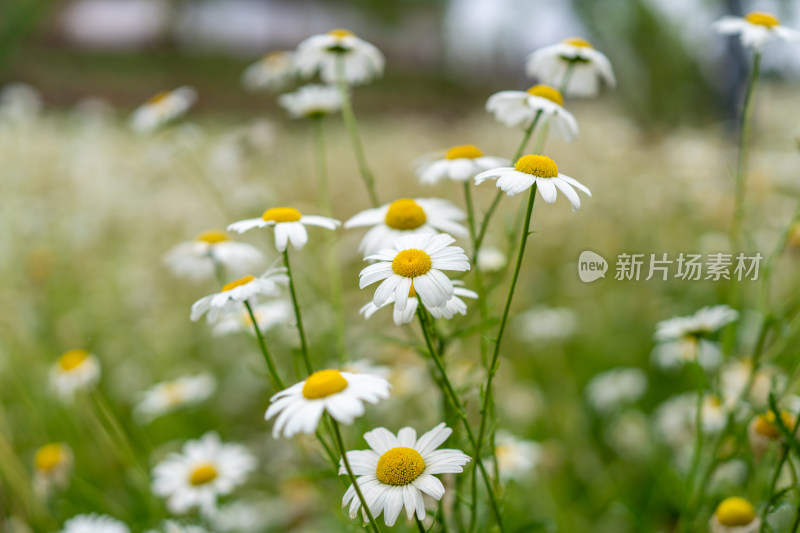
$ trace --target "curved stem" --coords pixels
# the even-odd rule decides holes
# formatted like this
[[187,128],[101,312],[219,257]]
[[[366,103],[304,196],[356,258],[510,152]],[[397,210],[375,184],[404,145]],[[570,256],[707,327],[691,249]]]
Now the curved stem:
[[258,343],[268,368],[271,377],[276,387],[280,390],[284,389],[285,385],[278,372],[276,366],[268,349],[262,333],[259,328],[257,320],[249,301],[244,301],[244,305],[251,319]]
[[299,304],[297,299],[294,281],[294,277],[291,271],[288,248],[283,251],[283,260],[289,279],[289,287],[295,315],[301,347],[301,351],[305,367],[308,374],[313,373],[313,368],[310,361],[309,353]]

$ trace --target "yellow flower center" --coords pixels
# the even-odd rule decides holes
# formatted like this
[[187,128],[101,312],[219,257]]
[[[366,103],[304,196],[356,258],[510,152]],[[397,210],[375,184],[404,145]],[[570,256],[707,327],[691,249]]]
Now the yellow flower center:
[[298,210],[290,207],[282,207],[278,208],[272,208],[265,211],[262,216],[262,219],[266,221],[281,222],[295,222],[300,220],[302,216]]
[[483,156],[483,153],[477,146],[470,144],[453,146],[447,152],[445,157],[450,160],[463,158],[472,159],[478,158]]
[[411,199],[401,199],[394,202],[390,205],[385,217],[385,224],[393,229],[404,230],[416,229],[426,223],[427,217],[425,212],[420,205]]
[[578,47],[585,48],[593,48],[593,46],[590,42],[585,39],[577,37],[570,38],[566,39],[561,43]]
[[563,107],[563,95],[556,89],[546,85],[534,85],[526,91],[533,96],[544,98],[557,104]]
[[196,237],[196,240],[210,244],[215,244],[229,240],[227,236],[224,231],[218,230],[209,230],[202,233]]
[[164,101],[165,100],[169,97],[171,93],[167,91],[163,91],[156,94],[150,98],[147,102],[147,104],[157,104]]
[[330,31],[329,30],[328,35],[329,35],[340,38],[352,36],[356,35],[352,32],[352,31],[344,29],[334,29]]
[[238,287],[254,281],[255,277],[250,275],[244,277],[226,284],[223,287],[221,292],[226,292],[234,289]]
[[[770,411],[765,414],[757,416],[754,425],[755,432],[773,440],[778,439],[781,435],[780,430],[776,423],[776,418],[774,412]],[[794,416],[785,411],[781,411],[781,420],[784,426],[790,431],[794,428],[795,422]]]
[[721,502],[716,509],[715,515],[720,524],[731,527],[749,525],[755,518],[755,511],[753,505],[745,499],[738,497],[729,497]]
[[559,173],[558,166],[553,160],[546,156],[540,155],[525,155],[518,160],[514,166],[515,170],[533,175],[539,177],[557,177]]
[[432,258],[425,252],[418,249],[407,249],[398,253],[392,263],[392,268],[395,273],[401,276],[412,278],[424,275],[432,268]]
[[218,472],[215,466],[210,463],[203,463],[194,468],[191,472],[189,481],[192,486],[200,486],[211,482],[218,477]]
[[184,388],[180,382],[171,382],[165,384],[163,387],[163,392],[166,398],[167,404],[171,406],[177,406],[184,402]]
[[377,479],[382,483],[395,486],[401,486],[410,484],[425,470],[425,462],[419,453],[414,449],[406,447],[396,447],[390,449],[383,454],[380,458],[377,465],[376,474]]
[[65,352],[59,359],[58,363],[62,370],[67,371],[72,371],[78,367],[89,357],[89,353],[86,350],[76,349]]
[[283,63],[287,60],[287,55],[285,51],[279,51],[274,51],[267,54],[262,59],[267,63],[271,65],[278,65]]
[[47,473],[52,471],[64,461],[64,450],[62,444],[51,443],[43,446],[37,450],[34,459],[35,468],[40,471]]
[[779,25],[780,23],[779,19],[773,15],[768,13],[755,11],[749,13],[745,16],[745,20],[751,24],[771,28]]
[[313,373],[307,378],[302,390],[302,393],[305,398],[310,400],[324,398],[343,391],[348,385],[347,381],[338,370],[327,369],[327,370],[318,371]]

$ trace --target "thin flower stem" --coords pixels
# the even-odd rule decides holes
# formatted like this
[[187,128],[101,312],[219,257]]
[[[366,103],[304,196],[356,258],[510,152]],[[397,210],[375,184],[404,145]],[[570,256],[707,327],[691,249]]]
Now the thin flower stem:
[[215,254],[213,248],[208,251],[208,256],[211,260],[213,265],[215,275],[218,282],[221,286],[225,285],[226,281],[225,270],[224,266]]
[[704,372],[699,362],[700,353],[698,348],[695,364],[698,375],[698,381],[695,420],[695,444],[693,457],[689,472],[687,476],[686,501],[684,508],[684,516],[681,517],[680,524],[682,527],[681,531],[688,527],[689,522],[692,518],[691,509],[694,486],[700,464],[702,449],[704,441],[704,437],[702,417],[703,411],[704,389]]
[[301,346],[301,352],[306,370],[309,375],[314,371],[310,361],[309,353],[299,304],[297,299],[294,281],[294,277],[291,271],[288,248],[283,251],[283,261],[289,277],[289,287],[296,319]]
[[268,349],[262,333],[259,327],[258,322],[249,301],[244,301],[244,305],[250,317],[257,340],[263,356],[267,365],[270,375],[276,387],[280,390],[284,389],[285,385],[281,378],[271,355]]
[[[488,361],[488,347],[485,335],[485,329],[489,319],[489,311],[487,299],[487,293],[484,281],[483,274],[476,257],[471,264],[475,274],[475,280],[480,317],[480,325],[478,329],[480,346],[481,361],[485,368]],[[464,181],[464,193],[467,210],[468,223],[473,249],[473,254],[477,256],[476,245],[477,247],[476,236],[475,219],[474,206],[471,191],[472,184],[468,181]]]
[[576,62],[575,61],[571,61],[559,85],[558,90],[563,96],[568,86],[569,81],[571,78],[574,71],[575,66]]
[[[338,449],[341,455],[342,461],[357,495],[361,503],[362,508],[367,515],[369,524],[372,530],[376,533],[380,533],[380,529],[375,520],[370,509],[367,505],[366,500],[363,495],[361,489],[353,472],[349,461],[346,454],[346,450],[344,445],[339,426],[335,419],[329,417]],[[365,529],[368,529],[365,525]]]
[[422,533],[427,533],[423,523],[422,522],[419,518],[415,517],[417,527],[419,532]]
[[[773,499],[779,478],[784,465],[789,458],[789,454],[791,447],[789,443],[785,443],[783,449],[781,457],[772,477],[770,485],[769,495],[761,513],[762,530],[763,532],[763,527],[766,523],[767,516],[774,504]],[[800,427],[800,416],[796,416],[795,422],[792,429],[792,435],[796,435],[799,427]]]

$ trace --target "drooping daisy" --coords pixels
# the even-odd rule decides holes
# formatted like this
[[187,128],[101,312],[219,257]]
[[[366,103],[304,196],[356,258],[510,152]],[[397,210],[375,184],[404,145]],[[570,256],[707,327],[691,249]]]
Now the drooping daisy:
[[580,208],[581,202],[575,188],[591,197],[591,191],[576,180],[559,172],[558,165],[549,157],[542,155],[525,155],[520,158],[513,167],[503,167],[483,172],[475,178],[476,185],[490,179],[497,179],[497,187],[506,192],[509,197],[521,193],[536,184],[539,193],[545,202],[550,203],[555,202],[559,190],[570,202],[574,211]]
[[364,268],[359,275],[359,285],[362,289],[378,281],[382,281],[375,292],[373,302],[376,307],[381,308],[390,297],[394,296],[396,310],[402,311],[406,309],[412,285],[425,306],[430,309],[442,306],[454,296],[454,284],[441,270],[468,271],[470,267],[468,259],[461,248],[449,245],[456,241],[449,235],[422,233],[403,236],[395,240],[390,247],[366,258],[377,262]]
[[500,478],[505,481],[512,479],[522,480],[529,476],[541,461],[543,452],[540,444],[533,441],[520,439],[505,431],[498,431],[496,441],[495,450]]
[[672,340],[687,336],[702,337],[714,333],[738,318],[738,312],[726,305],[704,306],[692,315],[681,317],[677,317],[659,322],[656,326],[655,339],[659,341]]
[[249,272],[257,271],[264,267],[265,258],[262,253],[252,245],[229,240],[224,232],[217,230],[210,230],[202,233],[193,241],[179,243],[168,251],[164,257],[164,261],[167,266],[176,276],[185,277],[194,281],[202,281],[214,278],[216,265],[232,276],[242,276]]
[[315,372],[306,379],[274,395],[264,418],[269,420],[277,415],[273,428],[273,437],[277,438],[281,434],[288,439],[299,433],[311,434],[315,432],[323,412],[327,412],[334,419],[344,424],[351,424],[354,419],[364,414],[364,402],[375,404],[380,400],[388,398],[390,385],[384,378],[362,373],[341,372],[337,370],[329,369]]
[[770,13],[756,12],[748,13],[745,17],[725,16],[715,22],[712,27],[719,33],[725,35],[739,35],[743,45],[756,51],[760,51],[766,43],[775,40],[794,42],[800,42],[800,32],[781,25],[779,19]]
[[182,514],[196,507],[205,514],[213,512],[219,496],[230,494],[234,488],[244,483],[257,464],[256,458],[243,446],[238,444],[223,444],[217,433],[207,433],[200,439],[186,442],[181,453],[172,453],[153,468],[152,490],[156,495],[166,498],[167,506],[171,513]]
[[61,443],[48,443],[38,449],[35,454],[33,461],[35,473],[34,480],[34,486],[38,494],[46,497],[53,487],[63,487],[67,485],[74,461],[72,451],[68,445]]
[[142,133],[150,132],[183,115],[196,101],[197,93],[193,87],[184,86],[174,90],[158,93],[134,111],[131,116],[130,123],[133,130]]
[[540,82],[555,87],[561,87],[567,75],[569,76],[566,88],[562,90],[568,97],[591,97],[598,94],[603,83],[611,88],[615,87],[616,81],[611,65],[607,57],[592,46],[587,40],[580,38],[569,38],[557,44],[544,47],[531,53],[526,60],[526,73]]
[[60,533],[130,533],[129,527],[123,523],[109,516],[92,513],[88,514],[76,515],[65,522],[63,527]]
[[527,130],[538,115],[537,130],[548,124],[550,136],[561,137],[569,143],[577,136],[579,131],[578,124],[573,115],[563,107],[563,97],[559,91],[546,85],[536,85],[525,91],[502,91],[494,94],[487,100],[486,109],[493,114],[496,119],[508,127],[521,127]]
[[316,226],[331,230],[337,229],[341,222],[328,217],[309,215],[302,215],[297,209],[289,207],[268,208],[260,218],[246,219],[230,224],[227,229],[238,233],[243,233],[255,228],[274,227],[276,248],[280,252],[286,251],[289,241],[296,250],[302,249],[308,240],[306,225]]
[[[443,422],[417,439],[416,431],[408,426],[401,429],[396,436],[385,428],[377,428],[364,434],[364,438],[371,450],[345,452],[357,482],[372,515],[376,519],[383,513],[385,524],[389,527],[394,525],[404,507],[409,520],[415,515],[422,521],[426,516],[423,493],[438,501],[444,496],[445,488],[435,474],[461,473],[464,465],[470,461],[469,457],[459,450],[451,449],[436,449],[451,435],[452,431]],[[362,504],[351,484],[343,496],[343,506],[349,505],[349,514],[351,519],[356,517]],[[347,474],[343,462],[338,473]]]
[[647,378],[643,371],[637,368],[620,367],[595,375],[588,383],[585,390],[587,398],[594,409],[601,413],[607,413],[636,402],[643,396],[646,391],[648,383]]
[[[478,294],[470,290],[463,287],[463,282],[457,280],[452,281],[454,288],[454,294],[444,305],[430,308],[426,306],[427,311],[436,318],[441,318],[450,319],[457,314],[466,315],[467,309],[467,305],[461,298],[467,298],[478,299]],[[409,293],[409,299],[405,308],[401,310],[394,306],[393,309],[393,320],[396,325],[400,325],[409,323],[413,320],[417,310],[419,301],[416,297],[412,282],[412,286]],[[367,319],[371,318],[379,309],[386,307],[395,303],[393,294],[385,302],[383,306],[378,307],[371,301],[364,305],[359,312]]]
[[[267,332],[282,324],[290,323],[294,318],[292,303],[287,300],[272,300],[252,306],[258,327],[262,334]],[[225,335],[233,333],[243,332],[254,334],[252,318],[246,309],[239,309],[223,314],[213,326],[212,331],[213,335]]]
[[63,353],[52,367],[50,373],[50,379],[51,385],[57,394],[64,399],[71,399],[76,392],[92,389],[100,379],[101,370],[99,361],[96,356],[82,349],[75,349]]
[[472,178],[480,172],[506,165],[510,162],[506,159],[492,156],[485,156],[477,146],[470,144],[450,147],[442,157],[442,153],[430,154],[421,159],[417,167],[416,172],[422,184],[435,184],[444,179],[463,182]]
[[192,305],[190,317],[192,321],[196,321],[207,312],[207,321],[214,324],[221,314],[237,310],[240,304],[247,302],[253,304],[253,300],[257,295],[274,296],[279,295],[279,285],[288,283],[288,277],[285,273],[285,269],[279,268],[269,270],[261,276],[257,278],[251,275],[246,276],[223,286],[221,292],[206,296],[197,301]]
[[293,53],[287,51],[279,50],[268,53],[247,68],[242,75],[242,83],[245,89],[252,92],[264,90],[279,91],[291,84],[295,76]]
[[411,233],[426,232],[431,233],[444,232],[464,237],[468,234],[467,228],[458,223],[466,218],[465,213],[449,201],[435,198],[424,198],[412,199],[404,198],[382,206],[365,210],[355,215],[344,223],[344,228],[349,228],[371,226],[370,230],[365,234],[358,248],[363,255],[371,255],[384,248],[397,238]]
[[292,118],[319,118],[341,111],[341,99],[338,89],[332,85],[316,85],[312,84],[301,87],[294,92],[281,95],[278,99],[278,103],[287,111]]
[[183,407],[199,404],[211,396],[216,388],[216,381],[212,375],[206,373],[193,376],[187,376],[155,385],[141,394],[141,399],[135,408],[135,413],[144,419],[149,420],[177,410]]
[[722,354],[717,342],[709,338],[723,327],[737,319],[738,312],[725,305],[718,305],[711,307],[705,307],[699,310],[693,315],[682,317],[677,317],[662,321],[656,325],[655,340],[659,342],[654,348],[653,357],[656,364],[665,369],[675,368],[687,362],[696,361],[706,369],[716,368],[722,362]]
[[312,36],[299,44],[295,57],[297,69],[305,77],[310,77],[319,72],[320,78],[326,83],[337,83],[338,77],[339,61],[343,62],[344,80],[350,85],[357,85],[371,81],[382,74],[385,61],[380,51],[373,45],[357,37],[350,30],[336,29],[324,34]]
[[717,507],[709,522],[709,529],[711,533],[758,533],[761,529],[761,522],[760,518],[756,516],[755,508],[748,500],[738,497],[729,497],[722,501]]

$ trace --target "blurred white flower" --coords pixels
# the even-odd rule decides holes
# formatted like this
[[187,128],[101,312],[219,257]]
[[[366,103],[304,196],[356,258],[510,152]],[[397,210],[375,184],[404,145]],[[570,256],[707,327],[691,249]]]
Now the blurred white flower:
[[228,274],[233,277],[240,277],[250,272],[257,271],[263,268],[265,261],[263,254],[255,247],[249,244],[229,240],[224,232],[216,230],[210,230],[200,234],[194,241],[182,242],[170,249],[164,256],[164,263],[176,276],[185,277],[193,281],[205,281],[214,277],[218,267],[224,274]]
[[753,11],[744,17],[724,16],[711,26],[719,33],[725,35],[739,35],[741,41],[744,46],[759,52],[769,41],[777,40],[791,42],[800,42],[800,32],[781,25],[779,19],[770,13]]
[[279,292],[279,285],[289,282],[284,268],[273,268],[264,273],[261,277],[257,278],[251,275],[246,276],[223,286],[221,292],[206,296],[197,301],[192,305],[190,319],[194,322],[207,313],[207,322],[215,323],[221,314],[237,310],[240,304],[249,303],[255,305],[254,298],[259,295],[268,296],[277,296]]
[[704,369],[714,369],[722,362],[722,353],[718,344],[706,338],[737,319],[738,312],[725,305],[700,308],[694,315],[673,318],[659,322],[656,326],[654,337],[660,343],[654,347],[652,355],[654,362],[660,367],[666,369],[673,369],[679,367],[687,362],[697,361]]
[[473,178],[480,172],[510,164],[507,159],[493,156],[485,156],[481,150],[475,145],[468,144],[450,147],[442,157],[441,152],[429,154],[419,159],[417,163],[416,172],[422,184],[435,184],[444,179],[462,182]]
[[761,529],[761,522],[760,518],[756,516],[755,508],[751,503],[743,498],[737,497],[729,497],[722,501],[717,507],[709,522],[709,527],[710,533],[758,533]]
[[344,81],[351,85],[363,84],[374,79],[382,74],[385,61],[380,51],[373,45],[357,37],[350,30],[336,29],[324,34],[312,36],[299,44],[295,57],[298,71],[305,77],[310,77],[319,72],[320,78],[326,83],[336,83],[339,78],[339,69],[343,69]]
[[719,343],[700,338],[690,337],[661,342],[653,348],[652,355],[653,362],[659,367],[666,370],[673,370],[688,362],[697,361],[704,369],[709,370],[717,368],[722,361],[722,352]]
[[332,85],[307,85],[299,88],[294,92],[281,95],[278,99],[279,105],[285,109],[292,118],[317,118],[329,115],[341,111],[341,99],[337,88]]
[[69,476],[73,468],[74,458],[72,451],[68,445],[63,443],[48,443],[39,448],[34,455],[34,488],[38,495],[46,499],[50,494],[52,489],[65,487],[69,481]]
[[[428,312],[435,318],[440,318],[451,319],[457,314],[466,315],[467,309],[467,305],[461,298],[467,298],[478,299],[478,294],[461,286],[464,283],[459,280],[453,280],[454,294],[445,304],[437,307],[431,307],[425,306]],[[405,308],[401,310],[394,306],[393,309],[393,320],[396,325],[406,324],[412,322],[416,313],[418,307],[419,301],[416,297],[412,281],[411,288],[409,292],[409,299]],[[371,301],[364,305],[359,312],[368,320],[380,309],[396,303],[393,294],[384,303],[380,308]]]
[[293,56],[292,52],[279,50],[268,53],[247,68],[242,75],[242,83],[245,89],[252,92],[263,90],[279,91],[291,84],[295,77],[295,72]]
[[0,118],[3,121],[22,123],[28,122],[36,118],[41,112],[43,105],[41,95],[38,90],[27,84],[19,82],[6,84],[0,91]]
[[596,375],[588,382],[585,391],[589,403],[599,412],[608,413],[630,404],[634,403],[640,399],[646,391],[648,383],[645,373],[637,368],[620,367]]
[[650,431],[648,418],[638,410],[627,410],[615,416],[608,421],[604,428],[603,434],[605,442],[621,456],[626,459],[638,459],[648,456],[650,449]]
[[[753,370],[753,365],[751,359],[741,359],[728,362],[720,371],[720,389],[725,402],[732,407],[737,403],[744,392],[750,379],[750,375]],[[787,380],[786,375],[778,367],[766,366],[762,365],[755,371],[748,396],[740,399],[748,402],[757,407],[766,406],[770,393],[774,388],[781,389]]]
[[515,332],[520,339],[529,342],[563,340],[573,335],[577,328],[578,322],[577,315],[573,310],[566,308],[549,308],[537,307],[519,314],[515,319]]
[[216,387],[216,381],[212,375],[205,373],[192,376],[187,376],[155,385],[141,394],[141,399],[135,407],[135,414],[145,420],[151,420],[155,418],[187,406],[195,405],[204,401],[212,395]]
[[296,250],[301,250],[307,242],[308,236],[306,225],[315,226],[331,230],[336,230],[341,223],[337,220],[328,217],[309,215],[302,215],[297,209],[289,207],[268,208],[260,218],[246,219],[230,224],[227,229],[238,233],[243,233],[255,228],[274,227],[275,235],[275,244],[278,251],[284,252],[290,242]]
[[160,528],[156,530],[150,530],[145,533],[208,533],[207,530],[202,527],[195,525],[185,524],[172,520],[168,520],[163,522]]
[[525,91],[514,91],[508,90],[495,93],[487,100],[486,109],[494,115],[496,119],[508,127],[521,127],[526,130],[538,116],[536,131],[547,126],[550,136],[563,138],[567,142],[571,141],[578,135],[579,129],[578,124],[573,115],[563,107],[563,97],[559,91],[546,85],[536,85]]
[[[537,78],[539,82],[558,88],[563,91],[566,96],[577,97],[592,97],[598,94],[603,83],[612,88],[616,85],[615,77],[610,63],[607,57],[595,49],[586,39],[576,38],[569,38],[557,44],[544,47],[530,54],[526,60],[526,71],[529,77]],[[565,88],[561,87],[568,75],[568,80]]]
[[[251,306],[260,331],[265,333],[282,324],[290,323],[294,318],[292,303],[287,300],[274,300]],[[246,309],[234,310],[220,316],[212,329],[213,335],[225,335],[233,333],[244,332],[254,334],[252,318]]]
[[495,449],[500,477],[503,481],[514,480],[521,481],[531,476],[536,467],[540,464],[542,457],[542,446],[537,442],[518,438],[507,431],[497,431]]
[[167,91],[156,94],[134,111],[130,119],[131,126],[134,131],[142,133],[151,132],[184,114],[196,102],[197,92],[193,87],[184,86],[172,91]]
[[268,502],[260,504],[242,500],[237,500],[218,507],[211,515],[207,517],[215,532],[236,533],[262,533],[267,528],[274,525],[286,511],[285,502],[281,501],[274,502],[277,505],[269,505],[273,502]]
[[373,361],[366,358],[365,358],[345,363],[342,367],[342,371],[356,374],[361,373],[374,375],[382,378],[388,380],[392,372],[392,368],[388,366],[377,364]]
[[499,249],[493,246],[482,246],[477,255],[477,265],[483,272],[492,273],[497,272],[503,269],[507,264],[508,260],[506,254]]
[[88,514],[76,515],[65,522],[61,533],[130,533],[129,527],[123,523],[109,516],[96,514]]
[[[670,445],[676,448],[688,445],[693,442],[696,424],[697,402],[697,393],[685,393],[670,398],[664,402],[655,410],[654,417],[655,426],[660,436]],[[702,405],[701,424],[704,433],[715,434],[722,430],[726,423],[729,411],[717,396],[708,394],[703,397]]]
[[69,400],[73,398],[76,392],[93,389],[100,379],[101,370],[99,361],[96,356],[82,349],[75,349],[66,352],[60,356],[57,362],[51,367],[50,376],[50,382],[53,389],[62,399]]
[[710,335],[738,318],[738,312],[726,305],[705,306],[691,316],[677,317],[661,321],[656,325],[656,332],[654,336],[657,341],[674,340],[689,337],[698,337]]

